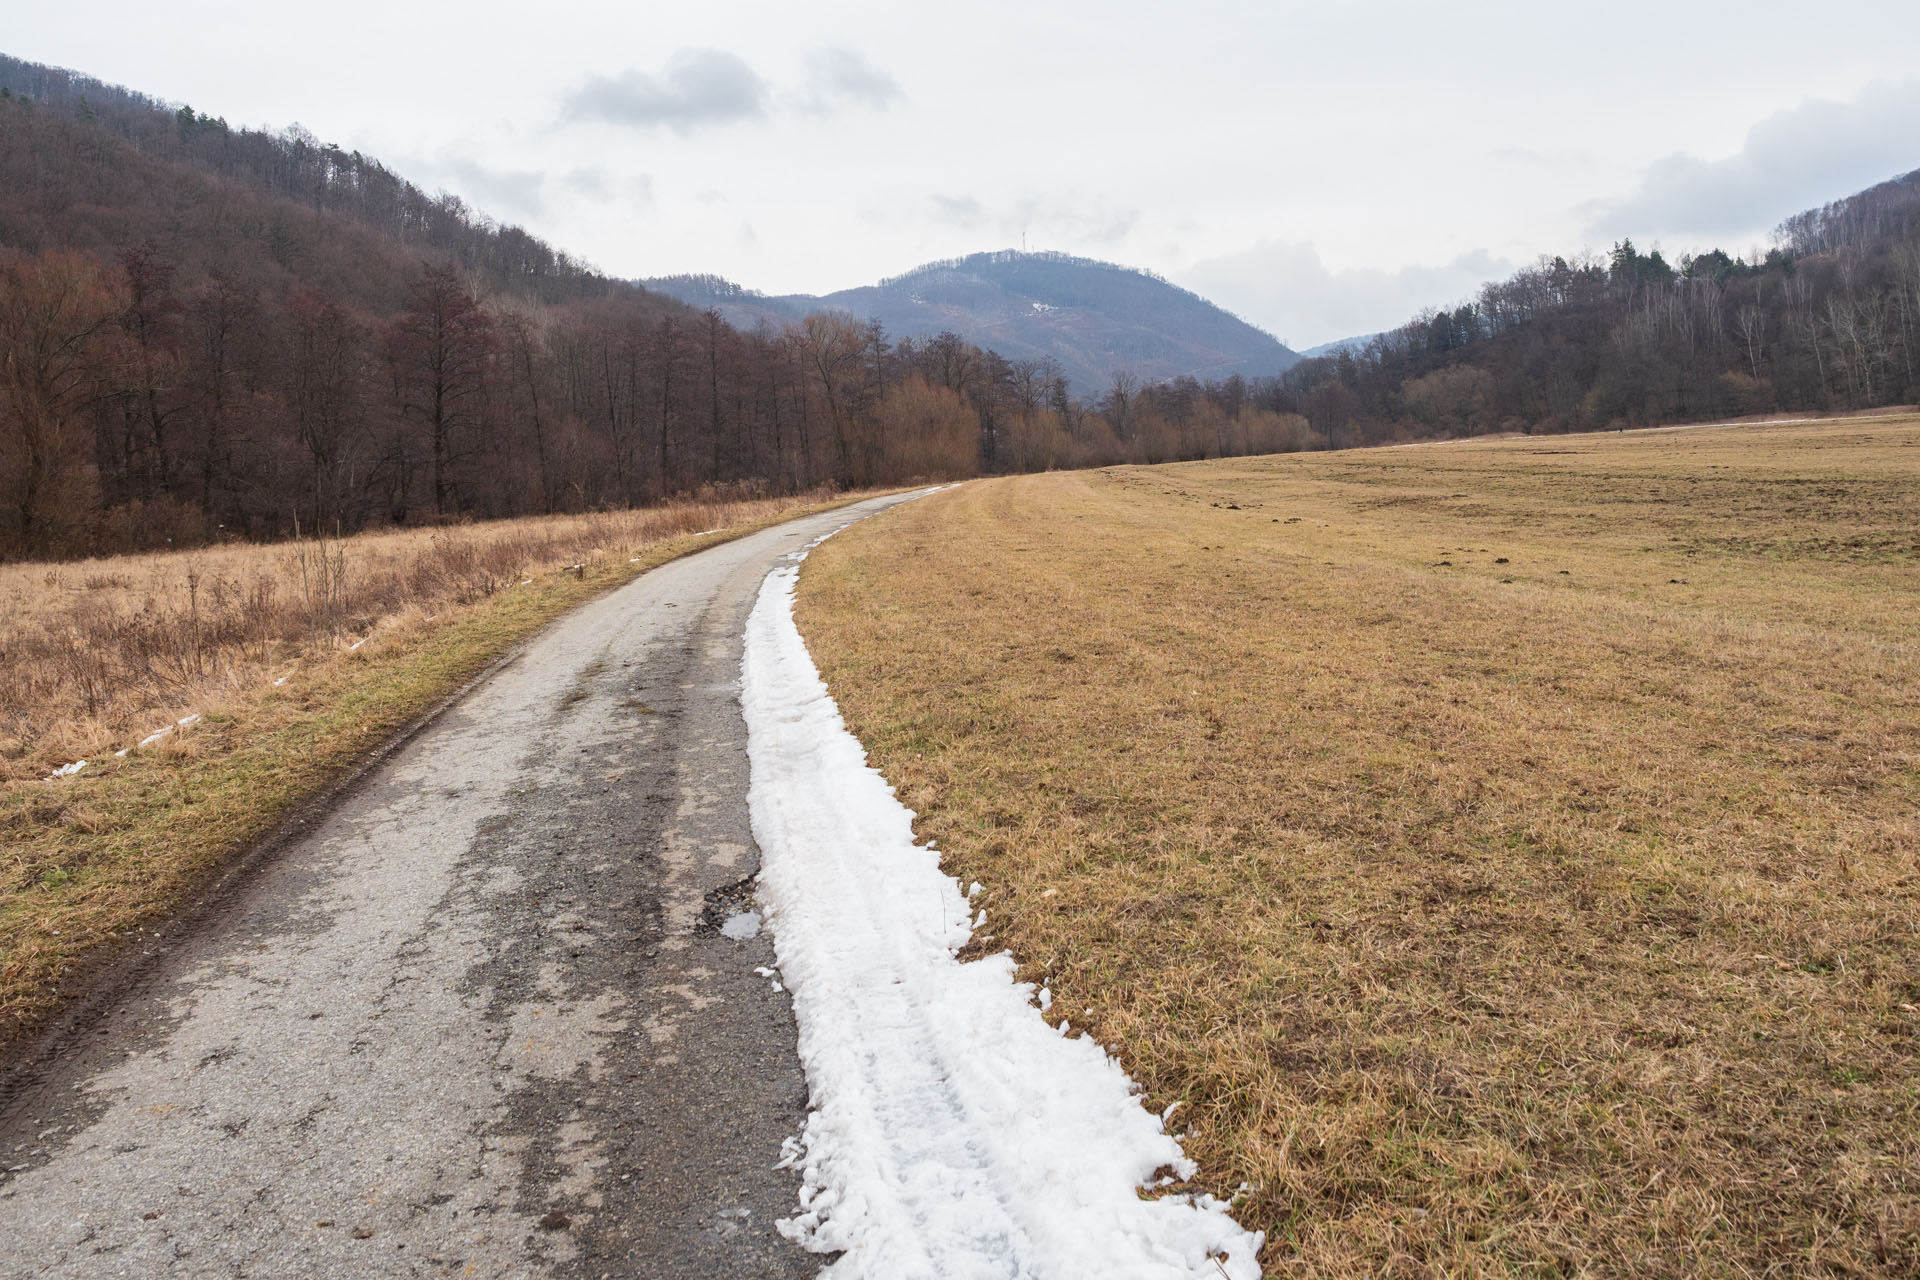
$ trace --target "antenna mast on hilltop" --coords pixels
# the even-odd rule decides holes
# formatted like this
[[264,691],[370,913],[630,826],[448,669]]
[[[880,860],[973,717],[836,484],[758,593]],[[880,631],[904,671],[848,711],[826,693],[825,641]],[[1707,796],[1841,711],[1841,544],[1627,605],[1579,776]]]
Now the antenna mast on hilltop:
[[1023,228],[1021,250],[1024,254],[1027,249],[1027,233]]

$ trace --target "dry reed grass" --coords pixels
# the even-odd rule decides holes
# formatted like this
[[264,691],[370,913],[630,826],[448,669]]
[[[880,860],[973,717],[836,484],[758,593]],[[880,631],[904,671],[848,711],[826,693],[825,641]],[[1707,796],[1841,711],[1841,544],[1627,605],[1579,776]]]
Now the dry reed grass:
[[[630,512],[538,519],[303,543],[0,568],[0,713],[5,725],[0,783],[0,1052],[21,1041],[126,937],[161,916],[296,803],[322,789],[503,651],[564,611],[668,559],[824,505],[817,493],[790,499],[688,503]],[[139,741],[190,714],[201,718],[143,748]],[[51,770],[81,758],[90,766],[77,775],[44,780]]]
[[43,776],[52,768],[133,744],[176,719],[246,695],[299,664],[322,660],[373,634],[424,625],[447,610],[471,605],[539,574],[603,557],[626,556],[675,536],[742,524],[819,498],[682,503],[649,509],[516,520],[258,546],[246,545],[61,563],[0,565],[0,781]]
[[1270,1235],[1263,1262],[1276,1276],[1916,1275],[1920,1263],[1920,419],[1508,440],[987,481],[900,509],[823,545],[802,574],[799,620],[848,719],[961,879],[983,881],[996,940],[1055,991],[1051,1012],[1113,1046],[1161,1106],[1181,1100],[1205,1183]]

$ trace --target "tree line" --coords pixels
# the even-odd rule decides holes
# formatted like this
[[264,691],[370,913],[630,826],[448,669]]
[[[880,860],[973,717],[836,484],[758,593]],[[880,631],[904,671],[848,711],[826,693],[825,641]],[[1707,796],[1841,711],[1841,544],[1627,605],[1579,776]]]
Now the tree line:
[[278,296],[220,274],[187,280],[171,260],[144,244],[107,260],[63,248],[0,261],[0,554],[36,558],[288,534],[631,506],[696,492],[764,493],[875,486],[998,472],[1266,451],[1312,444],[1300,421],[1187,383],[1110,398],[1104,409],[1076,403],[1056,369],[1042,362],[1009,362],[951,335],[894,342],[876,325],[841,314],[814,315],[785,330],[736,331],[715,312],[696,313],[641,294],[555,305],[476,292],[469,279],[444,264],[421,265],[396,313],[378,317],[304,285]]
[[1671,262],[1622,239],[1604,256],[1543,259],[1452,310],[1429,310],[1353,352],[1303,361],[1270,389],[1269,405],[1306,416],[1320,438],[1337,445],[1486,432],[1604,429],[1792,411],[1861,409],[1920,400],[1920,170],[1782,222],[1772,248],[1752,262],[1717,249]]

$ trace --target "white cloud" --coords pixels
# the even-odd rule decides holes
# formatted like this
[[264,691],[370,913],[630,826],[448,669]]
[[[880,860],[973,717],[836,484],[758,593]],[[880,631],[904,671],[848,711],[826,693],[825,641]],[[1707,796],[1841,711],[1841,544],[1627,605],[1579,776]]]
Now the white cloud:
[[1700,240],[1727,240],[1726,248],[1737,251],[1744,238],[1764,233],[1786,217],[1920,167],[1920,79],[1875,82],[1852,101],[1809,100],[1766,117],[1750,129],[1739,152],[1716,160],[1674,153],[1647,167],[1633,193],[1618,199],[1594,201],[1583,207],[1590,236],[1610,242],[1629,235],[1648,243],[1662,236]]
[[1333,340],[1397,327],[1424,307],[1450,305],[1472,296],[1483,282],[1511,275],[1516,265],[1480,249],[1438,266],[1412,265],[1393,270],[1371,269],[1329,270],[1312,244],[1265,241],[1245,249],[1196,264],[1180,274],[1177,281],[1274,334],[1296,350]]

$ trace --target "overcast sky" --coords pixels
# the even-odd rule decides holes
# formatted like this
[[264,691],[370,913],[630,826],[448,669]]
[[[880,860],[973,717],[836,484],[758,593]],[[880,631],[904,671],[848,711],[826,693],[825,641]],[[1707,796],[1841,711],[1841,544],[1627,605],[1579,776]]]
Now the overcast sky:
[[1544,253],[1604,248],[1622,235],[1669,250],[1755,246],[1784,215],[1920,166],[1920,4],[1894,2],[1518,4],[1081,3],[651,3],[346,0],[297,7],[249,0],[101,0],[76,6],[5,2],[0,48],[15,56],[62,65],[249,125],[301,124],[627,277],[707,270],[769,292],[827,292],[897,273],[929,259],[1024,244],[1146,266],[1207,295],[1298,347],[1389,326]]

